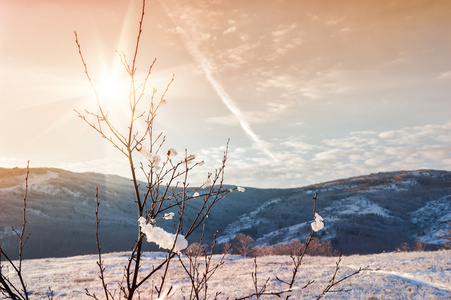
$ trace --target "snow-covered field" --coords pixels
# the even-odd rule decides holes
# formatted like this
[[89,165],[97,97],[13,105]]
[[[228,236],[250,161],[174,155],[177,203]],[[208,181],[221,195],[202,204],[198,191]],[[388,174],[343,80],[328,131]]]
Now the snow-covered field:
[[[326,298],[339,299],[451,299],[451,250],[446,251],[387,253],[361,256],[357,255],[343,257],[338,273],[337,279],[353,272],[360,267],[369,266],[373,271],[365,271],[340,284],[337,288],[352,289],[346,293],[330,293]],[[54,292],[54,299],[87,299],[85,288],[102,298],[103,294],[98,276],[97,255],[88,255],[65,258],[48,258],[23,261],[23,267],[25,280],[34,299],[46,298],[50,287]],[[240,296],[245,296],[253,292],[252,272],[254,271],[254,259],[235,256],[226,256],[226,261],[209,281],[208,288],[211,297],[217,292],[221,292],[219,299],[233,299]],[[292,299],[315,299],[327,285],[335,269],[337,257],[306,257],[298,275]],[[284,289],[281,283],[276,280],[275,276],[288,281],[292,271],[292,260],[286,256],[258,257],[258,282],[260,286],[270,277],[270,284],[268,291]],[[103,254],[106,271],[106,278],[111,290],[115,290],[117,295],[128,253]],[[178,262],[174,260],[170,265],[168,286],[174,284],[180,294],[189,295],[189,280]],[[165,258],[163,253],[145,253],[141,273],[145,274]],[[152,299],[153,284],[159,284],[160,272],[141,288],[141,299]],[[315,281],[306,288],[301,289],[310,280]],[[214,256],[213,261],[218,261],[221,256]],[[179,296],[170,299],[184,299]],[[272,296],[265,299],[279,298]]]

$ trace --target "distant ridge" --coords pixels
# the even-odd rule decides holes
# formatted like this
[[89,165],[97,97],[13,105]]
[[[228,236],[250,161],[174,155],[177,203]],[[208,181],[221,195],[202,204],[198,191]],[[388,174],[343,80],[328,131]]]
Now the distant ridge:
[[[317,212],[324,218],[325,228],[315,235],[321,240],[330,240],[335,249],[345,254],[362,254],[396,250],[403,242],[411,246],[421,237],[430,249],[437,248],[443,243],[436,235],[451,222],[451,172],[436,170],[405,171],[385,172],[329,181],[299,188],[281,189],[267,189],[247,188],[245,193],[231,193],[214,207],[209,217],[205,243],[209,243],[217,229],[219,242],[227,241],[239,232],[252,236],[256,245],[286,243],[294,239],[304,240],[309,233],[312,220],[313,194],[318,193]],[[129,179],[118,176],[91,172],[79,173],[53,168],[31,168],[30,173],[27,212],[27,231],[31,233],[24,255],[29,258],[73,255],[95,253],[95,188],[99,186],[100,212],[100,236],[104,252],[128,250],[136,238],[137,217],[134,200],[134,193]],[[16,254],[17,241],[11,227],[19,228],[21,224],[25,169],[17,168],[0,168],[0,237],[3,249]],[[188,220],[197,203],[193,200],[187,213]],[[173,230],[174,223],[160,224],[168,230]],[[193,235],[189,242],[198,242],[199,235]],[[156,246],[146,245],[146,250],[158,250]]]

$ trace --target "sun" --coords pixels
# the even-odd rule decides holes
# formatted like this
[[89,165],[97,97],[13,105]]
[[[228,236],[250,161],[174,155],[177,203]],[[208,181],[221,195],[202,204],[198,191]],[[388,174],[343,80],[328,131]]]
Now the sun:
[[129,83],[126,77],[122,76],[116,72],[105,72],[95,85],[95,86],[99,100],[102,104],[109,106],[112,105],[119,105],[122,103],[128,104],[129,88]]

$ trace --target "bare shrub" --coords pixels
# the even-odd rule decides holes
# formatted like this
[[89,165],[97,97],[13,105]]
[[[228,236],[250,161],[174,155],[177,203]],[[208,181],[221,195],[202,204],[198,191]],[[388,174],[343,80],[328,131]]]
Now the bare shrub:
[[233,244],[228,242],[225,242],[221,244],[221,253],[224,254],[231,254],[232,250],[232,248]]
[[422,252],[420,251],[425,251],[426,249],[426,244],[424,243],[422,238],[417,238],[419,239],[416,239],[413,249],[413,251]]
[[330,241],[326,241],[322,242],[315,238],[313,238],[307,251],[307,254],[314,256],[331,256],[335,254],[335,252]]
[[[295,255],[305,250],[306,244],[304,244],[298,240],[294,239],[288,244],[278,244],[271,246],[266,244],[262,246],[256,246],[252,248],[252,254],[255,256],[282,255]],[[317,238],[313,237],[310,242],[308,249],[306,250],[306,254],[314,256],[330,256],[336,254],[334,250],[330,241],[319,241]]]
[[185,251],[185,254],[188,256],[198,256],[202,255],[206,253],[206,246],[205,244],[201,245],[200,243],[194,242],[189,245]]
[[397,248],[397,251],[403,252],[407,252],[411,250],[409,244],[407,242],[403,242],[400,246],[401,247]]
[[293,240],[287,245],[286,249],[287,248],[284,255],[289,255],[291,256],[296,255],[296,254],[301,252],[305,246],[306,245],[302,243],[298,240]]
[[235,242],[232,248],[233,252],[245,257],[250,255],[251,253],[252,248],[251,246],[254,241],[255,240],[251,237],[241,233],[237,233],[235,237]]
[[258,257],[275,255],[274,251],[274,247],[271,246],[267,244],[265,244],[261,246],[256,246],[252,248],[252,252],[255,257]]

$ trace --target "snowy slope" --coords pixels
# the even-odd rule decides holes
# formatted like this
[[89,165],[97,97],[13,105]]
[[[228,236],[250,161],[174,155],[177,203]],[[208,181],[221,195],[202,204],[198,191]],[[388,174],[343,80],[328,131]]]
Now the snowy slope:
[[334,247],[343,253],[370,253],[394,250],[404,242],[412,246],[417,238],[421,238],[433,248],[444,242],[436,237],[451,221],[451,173],[446,171],[418,170],[374,174],[324,183],[297,189],[288,189],[281,191],[278,198],[271,199],[255,207],[253,211],[238,216],[238,220],[228,225],[220,238],[227,238],[240,231],[252,236],[256,241],[256,245],[286,243],[294,239],[304,240],[310,230],[310,224],[313,220],[313,194],[318,193],[317,212],[324,218],[325,228],[317,236],[323,240],[331,240]]
[[[337,280],[351,273],[360,267],[369,267],[373,271],[366,271],[342,283],[337,289],[352,289],[346,293],[331,293],[325,298],[334,299],[451,299],[451,250],[447,251],[428,252],[390,253],[360,256],[356,255],[343,257],[337,276]],[[32,293],[31,299],[43,299],[48,295],[49,287],[53,290],[55,299],[89,299],[85,294],[85,288],[98,295],[103,295],[96,265],[97,255],[62,258],[52,258],[29,260],[24,261],[23,267],[28,288]],[[253,259],[236,256],[227,256],[226,261],[209,281],[210,299],[217,292],[221,292],[219,299],[233,298],[247,295],[253,292],[252,275],[254,268]],[[311,257],[307,256],[296,280],[292,299],[315,299],[327,285],[335,269],[336,257]],[[286,256],[271,256],[257,259],[259,285],[269,278],[270,282],[269,291],[279,290],[281,286],[274,276],[287,280],[291,276],[292,264],[291,258]],[[106,282],[112,290],[117,290],[123,275],[123,266],[127,259],[126,253],[111,253],[103,256],[106,267]],[[169,281],[166,288],[172,285],[185,296],[189,294],[189,280],[178,262],[173,262],[169,270]],[[142,271],[151,270],[153,266],[165,259],[163,253],[148,253],[144,255]],[[141,299],[151,299],[151,292],[155,290],[151,284],[159,284],[159,274],[155,274],[154,281],[148,281],[141,289]],[[301,288],[310,280],[315,280],[306,289]],[[218,261],[219,257],[214,255],[213,262]],[[273,296],[263,299],[279,299]],[[182,298],[176,297],[170,299],[177,300]]]

